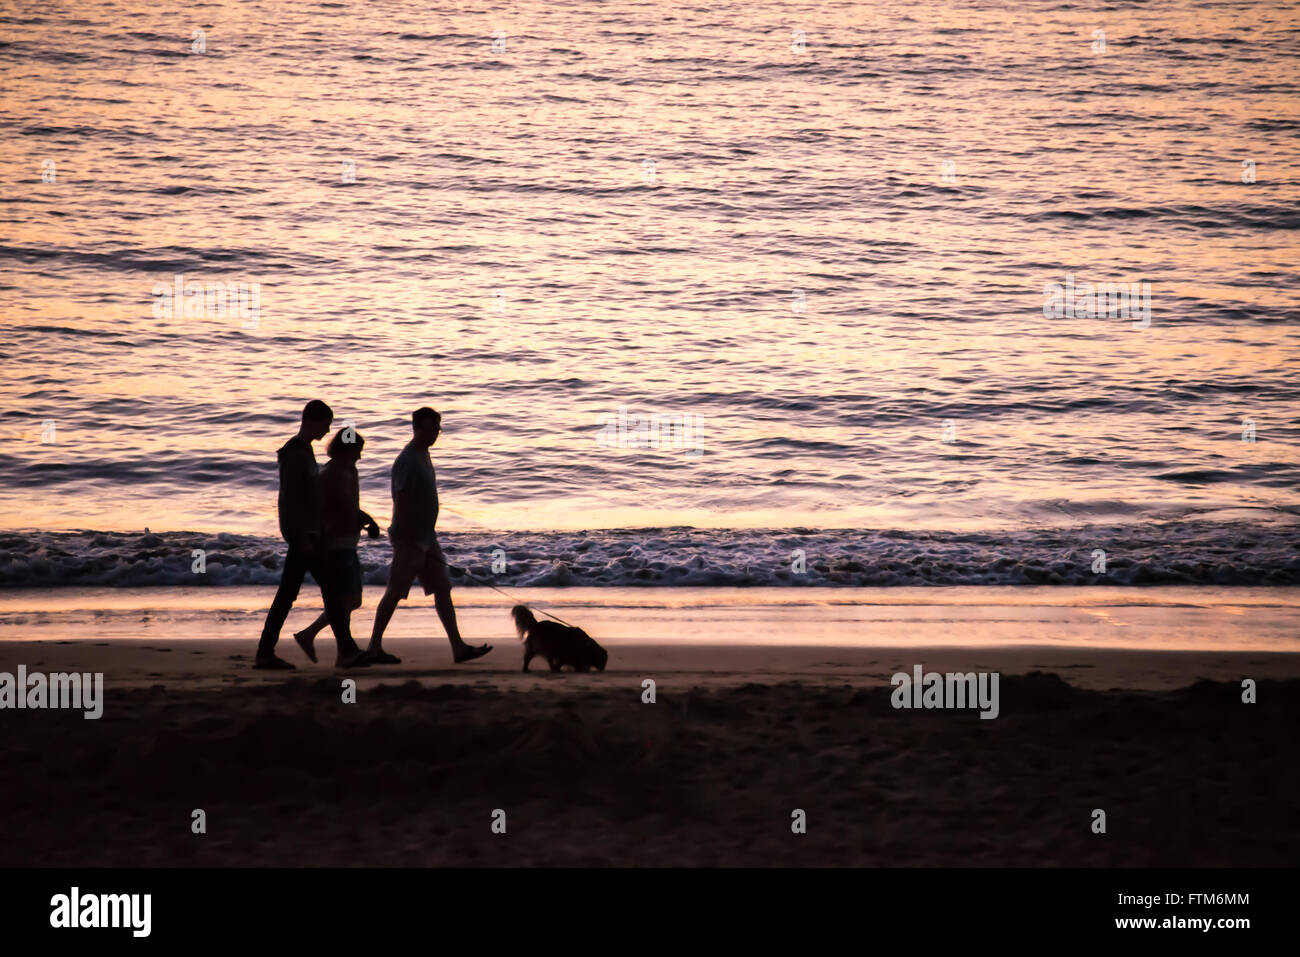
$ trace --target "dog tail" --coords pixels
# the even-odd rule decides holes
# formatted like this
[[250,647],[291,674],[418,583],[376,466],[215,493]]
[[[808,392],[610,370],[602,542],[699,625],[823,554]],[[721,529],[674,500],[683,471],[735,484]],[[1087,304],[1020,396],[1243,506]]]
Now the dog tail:
[[527,606],[519,604],[513,607],[511,613],[514,619],[518,638],[523,641],[528,634],[537,624],[536,618]]

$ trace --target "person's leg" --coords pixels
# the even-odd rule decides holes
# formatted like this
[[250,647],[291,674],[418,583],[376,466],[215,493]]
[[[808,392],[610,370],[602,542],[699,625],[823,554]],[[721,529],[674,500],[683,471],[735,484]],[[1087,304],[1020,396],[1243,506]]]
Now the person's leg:
[[444,556],[436,543],[428,552],[425,565],[420,576],[425,588],[433,594],[437,613],[450,641],[455,662],[460,663],[482,656],[491,650],[491,645],[471,646],[464,642],[460,634],[451,593],[451,584]]
[[382,638],[398,603],[408,595],[410,586],[414,579],[421,553],[399,543],[394,543],[386,590],[377,607],[367,652],[371,658],[388,657],[382,647]]
[[[318,661],[313,642],[319,634],[329,623],[328,615],[322,612],[308,627],[294,634],[294,639],[313,663]],[[346,586],[349,593],[346,597],[350,610],[356,610],[362,606],[361,576],[359,563],[353,554],[351,561],[355,564],[355,568],[349,567]]]
[[[279,587],[266,618],[257,651],[257,660],[268,662],[276,660],[275,649],[283,625],[299,593],[307,568],[302,556],[296,548],[290,546],[286,554]],[[293,667],[286,662],[281,663],[288,667]]]
[[[305,636],[309,639],[314,639],[328,624],[328,616],[322,611],[315,620],[304,629],[296,634]],[[353,608],[358,607],[354,604]]]
[[294,634],[294,639],[310,660],[314,663],[318,661],[314,646],[315,639],[321,630],[325,628],[329,622],[328,615],[322,612],[308,627]]
[[331,563],[318,553],[307,567],[319,585],[325,607],[325,615],[336,640],[337,652],[337,664],[347,666],[353,665],[362,654],[351,634],[350,627],[351,610],[344,590],[339,587],[338,575],[331,568]]
[[438,582],[434,587],[433,594],[437,614],[451,643],[454,652],[465,644],[460,634],[449,583]]
[[397,588],[391,580],[384,594],[376,608],[368,650],[375,652],[382,650],[382,638],[391,617],[402,597],[402,588]]

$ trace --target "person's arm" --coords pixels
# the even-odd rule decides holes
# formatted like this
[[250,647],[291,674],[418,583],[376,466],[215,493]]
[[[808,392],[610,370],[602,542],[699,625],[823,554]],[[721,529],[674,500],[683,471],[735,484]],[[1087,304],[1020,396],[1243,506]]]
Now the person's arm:
[[359,496],[359,476],[355,468],[349,471],[348,480],[349,503],[355,510],[355,521],[357,529],[366,528],[369,538],[376,539],[381,535],[378,526],[372,517],[360,507]]
[[393,469],[392,474],[393,521],[397,523],[399,516],[404,517],[409,514],[410,506],[410,472],[404,460],[400,456]]
[[290,545],[307,552],[313,551],[315,547],[313,517],[310,513],[310,504],[316,497],[316,491],[310,485],[315,481],[307,457],[300,450],[292,449],[280,457],[280,477],[281,487],[285,492],[285,507],[282,519],[285,535]]
[[398,489],[394,496],[394,517],[409,514],[411,507],[411,495],[409,487],[404,486]]
[[356,502],[355,491],[349,488],[348,476],[341,469],[336,468],[332,462],[320,471],[323,511],[326,529],[347,528],[350,514]]

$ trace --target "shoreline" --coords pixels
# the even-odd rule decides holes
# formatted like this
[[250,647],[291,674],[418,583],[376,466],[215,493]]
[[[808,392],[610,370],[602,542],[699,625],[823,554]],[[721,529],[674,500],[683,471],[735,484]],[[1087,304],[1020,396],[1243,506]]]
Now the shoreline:
[[[701,528],[690,526],[597,529],[569,532],[442,530],[440,534],[453,584],[470,585],[477,578],[505,587],[793,587],[878,588],[1000,585],[1093,587],[1187,585],[1245,587],[1261,585],[1300,586],[1300,562],[1294,548],[1298,515],[1275,521],[1231,521],[1225,512],[1215,518],[1073,526],[1026,524],[1003,530],[922,530],[914,528]],[[217,532],[0,532],[0,587],[112,587],[276,585],[286,548],[278,537]],[[377,587],[385,583],[392,542],[362,539],[357,550],[365,583]]]
[[[513,588],[508,596],[480,587],[453,590],[462,632],[470,642],[512,643],[516,640],[509,610],[516,598],[579,625],[612,650],[630,644],[867,648],[958,646],[974,648],[1031,647],[1153,650],[1300,652],[1300,588],[1176,586],[1133,588],[1053,586],[941,586],[906,588],[693,588],[649,587]],[[177,644],[205,638],[255,641],[274,593],[272,586],[180,587],[0,590],[0,651],[14,640],[139,640]],[[416,590],[397,610],[388,634],[397,642],[445,641],[431,600]],[[305,585],[282,634],[285,640],[318,614],[321,596],[313,587]],[[362,608],[353,614],[353,633],[363,641],[368,635],[380,589],[366,589]],[[322,647],[333,646],[327,630]]]

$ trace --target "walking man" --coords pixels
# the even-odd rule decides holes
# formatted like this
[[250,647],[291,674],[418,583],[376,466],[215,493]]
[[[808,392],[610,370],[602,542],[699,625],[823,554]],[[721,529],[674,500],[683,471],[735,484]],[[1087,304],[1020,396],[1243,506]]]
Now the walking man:
[[382,649],[382,637],[398,603],[408,597],[410,586],[418,577],[425,593],[434,595],[435,608],[450,641],[455,663],[462,663],[482,656],[491,650],[492,645],[470,646],[462,639],[457,624],[446,562],[436,537],[435,527],[439,509],[435,474],[429,451],[440,434],[440,413],[423,406],[412,414],[413,439],[404,448],[393,465],[391,483],[394,507],[389,536],[393,548],[386,592],[377,607],[369,646],[365,653],[368,664],[397,664],[401,660]]
[[280,481],[278,507],[280,529],[288,547],[279,587],[267,616],[257,650],[254,668],[287,671],[295,666],[275,655],[275,649],[282,627],[299,592],[306,574],[310,572],[320,588],[327,616],[336,640],[338,667],[349,667],[364,663],[362,653],[351,635],[346,597],[327,574],[323,541],[323,503],[312,443],[327,434],[332,423],[332,410],[324,401],[312,400],[303,408],[299,432],[278,450]]

